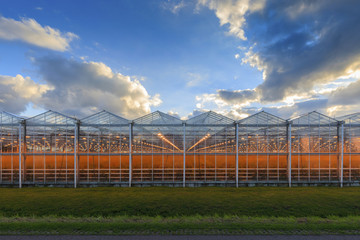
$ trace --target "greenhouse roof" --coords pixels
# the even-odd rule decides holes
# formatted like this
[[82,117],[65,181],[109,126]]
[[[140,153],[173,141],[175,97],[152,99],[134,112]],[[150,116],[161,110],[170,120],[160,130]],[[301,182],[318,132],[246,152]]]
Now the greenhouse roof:
[[130,121],[126,119],[109,112],[105,110],[102,111],[89,116],[82,119],[81,120],[82,123],[86,125],[86,124],[91,125],[91,124],[98,125],[109,125],[124,124],[128,124],[129,122]]
[[76,123],[78,119],[73,118],[57,112],[50,110],[48,111],[40,114],[30,118],[26,119],[26,123],[29,125],[71,125]]
[[330,125],[337,124],[338,122],[338,120],[325,115],[317,112],[315,111],[308,113],[298,117],[291,119],[293,125],[301,124],[299,125],[317,124],[321,125],[328,124],[332,124]]
[[171,124],[177,125],[183,123],[182,120],[168,114],[158,111],[156,111],[136,119],[133,121],[135,124],[154,125],[159,125],[166,124],[164,125]]
[[[313,111],[297,117],[287,120],[264,111],[259,112],[243,119],[236,121],[230,118],[212,111],[208,111],[184,121],[178,118],[160,111],[156,111],[136,119],[132,121],[119,116],[110,112],[104,110],[79,120],[84,125],[125,125],[132,122],[136,125],[158,126],[165,125],[171,127],[172,125],[177,126],[181,125],[185,123],[188,125],[206,125],[216,127],[231,125],[238,122],[240,126],[242,125],[254,127],[255,126],[264,127],[272,125],[284,125],[288,122],[290,122],[294,125],[301,125],[305,127],[305,125],[335,125],[344,120],[345,124],[356,123],[360,124],[360,112],[338,117],[337,119],[327,116],[316,111]],[[0,112],[0,124],[15,124],[25,120],[28,125],[70,125],[79,122],[77,118],[70,117],[55,111],[51,110],[29,118],[24,118],[4,111]]]
[[10,113],[3,111],[1,112],[0,113],[0,124],[17,124],[19,123],[24,119],[22,118],[11,113]]
[[339,117],[337,118],[340,120],[345,121],[345,123],[360,123],[360,112],[356,113],[355,113]]
[[246,118],[239,121],[240,124],[249,125],[274,125],[285,124],[286,122],[287,121],[283,119],[272,114],[268,113],[264,111],[261,111]]
[[209,111],[189,119],[186,122],[186,124],[195,125],[207,125],[205,124],[214,125],[218,125],[231,124],[235,123],[235,121],[227,117],[220,114],[216,113],[212,111]]

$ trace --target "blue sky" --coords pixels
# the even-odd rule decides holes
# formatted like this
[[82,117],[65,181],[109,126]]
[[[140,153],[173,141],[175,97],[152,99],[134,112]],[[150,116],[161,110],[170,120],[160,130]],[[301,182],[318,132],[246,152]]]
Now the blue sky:
[[233,118],[241,118],[261,110],[265,110],[280,115],[285,118],[315,110],[334,116],[358,111],[357,94],[360,66],[359,20],[360,8],[358,1],[281,1],[249,0],[148,1],[30,1],[4,0],[0,9],[0,109],[23,115],[31,115],[49,109],[80,117],[105,109],[127,118],[135,118],[155,110],[159,110],[185,118],[206,110],[214,110]]

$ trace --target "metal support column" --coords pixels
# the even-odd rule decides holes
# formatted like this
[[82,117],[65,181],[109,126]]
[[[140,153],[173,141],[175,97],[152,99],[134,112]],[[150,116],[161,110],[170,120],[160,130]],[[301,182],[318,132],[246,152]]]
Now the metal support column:
[[21,168],[22,164],[22,125],[20,122],[19,127],[19,137],[18,141],[19,157],[19,188],[23,187],[22,186],[22,166]]
[[183,186],[184,188],[186,184],[185,183],[185,177],[186,171],[184,170],[186,170],[185,166],[186,160],[186,146],[185,142],[186,134],[185,136],[186,132],[186,126],[184,122],[183,124]]
[[236,122],[235,127],[236,146],[235,145],[236,157],[236,175],[235,173],[236,177],[236,187],[238,187],[239,179],[238,173],[239,168],[239,164],[238,153],[239,152],[238,149],[238,122]]
[[[337,167],[336,172],[337,170],[337,177],[340,184],[341,178],[341,146],[340,147],[341,138],[340,134],[341,130],[341,121],[339,121],[337,125],[336,134],[336,142],[337,146],[336,150],[337,154],[336,156],[337,160]],[[329,167],[330,169],[330,164]]]
[[343,187],[343,161],[344,145],[344,124],[342,121],[341,126],[341,144],[340,161],[341,162],[340,169],[340,187]]
[[129,123],[129,187],[131,187],[132,179],[132,144],[133,128],[133,122]]
[[291,126],[291,122],[288,122],[287,127],[287,134],[288,142],[287,140],[288,146],[288,181],[289,187],[291,187],[291,183],[292,177],[291,179],[291,174],[292,168],[291,170],[292,157],[291,152],[292,154],[291,144],[292,146]]
[[22,149],[22,160],[21,158],[22,164],[22,182],[25,182],[26,180],[26,161],[27,143],[27,135],[26,122],[24,119],[22,122],[23,129],[22,140],[23,138]]
[[77,154],[78,146],[77,148],[78,138],[78,123],[76,123],[74,127],[74,188],[78,187],[77,186]]

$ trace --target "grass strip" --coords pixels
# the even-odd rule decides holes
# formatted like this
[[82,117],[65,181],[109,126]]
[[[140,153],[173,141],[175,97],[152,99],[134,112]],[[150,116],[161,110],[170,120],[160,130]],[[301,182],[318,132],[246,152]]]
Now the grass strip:
[[139,217],[119,216],[110,218],[96,217],[79,218],[75,217],[24,217],[0,218],[0,235],[32,234],[61,235],[63,234],[76,235],[86,234],[95,235],[124,235],[171,234],[175,235],[208,234],[219,234],[223,235],[236,234],[360,234],[360,217],[337,217],[331,216],[326,218],[312,217],[301,218],[283,217],[258,217],[220,216],[208,217],[200,216],[164,218],[160,216],[156,217],[138,216]]
[[0,216],[10,217],[17,216],[29,217],[34,216],[38,217],[51,215],[56,216],[91,217],[101,216],[105,217],[128,216],[147,216],[154,217],[158,216],[167,217],[200,215],[205,216],[222,216],[229,215],[263,217],[307,217],[311,216],[320,217],[335,216],[344,217],[353,215],[360,216],[360,187],[339,188],[335,187],[296,187],[292,188],[276,187],[235,188],[215,187],[191,188],[156,187],[132,188],[101,187],[91,188],[42,188],[30,188],[14,189],[4,188],[0,189]]

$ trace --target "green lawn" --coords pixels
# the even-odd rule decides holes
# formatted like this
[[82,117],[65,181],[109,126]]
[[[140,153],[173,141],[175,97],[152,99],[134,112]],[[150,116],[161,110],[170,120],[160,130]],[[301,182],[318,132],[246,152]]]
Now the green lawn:
[[107,234],[207,234],[312,234],[360,234],[360,217],[330,217],[325,219],[316,217],[302,218],[275,218],[271,217],[265,218],[229,216],[219,217],[202,217],[202,216],[166,218],[158,217],[123,217],[101,218],[103,217],[93,218],[51,217],[33,218],[0,218],[0,234]]
[[175,188],[159,187],[137,188],[109,188],[30,188],[16,189],[4,188],[0,189],[0,234],[19,233],[51,233],[58,234],[65,233],[69,234],[76,233],[108,234],[127,233],[206,233],[210,229],[224,233],[264,233],[277,231],[284,232],[293,231],[302,233],[337,232],[353,233],[360,230],[360,188],[352,187],[343,188],[329,187],[290,188],[274,187],[234,188],[211,187],[195,188]]
[[158,216],[167,217],[200,215],[204,216],[227,215],[269,217],[305,217],[314,216],[318,217],[337,216],[360,216],[360,188],[352,187],[347,188],[325,187],[295,188],[268,187],[240,188],[218,188],[214,187],[192,188],[168,188],[164,187],[132,188],[80,188],[76,189],[64,188],[46,188],[0,189],[0,216],[67,216],[82,217],[87,216],[104,217],[125,215],[130,216]]

